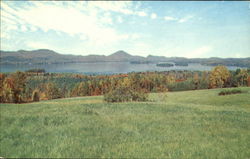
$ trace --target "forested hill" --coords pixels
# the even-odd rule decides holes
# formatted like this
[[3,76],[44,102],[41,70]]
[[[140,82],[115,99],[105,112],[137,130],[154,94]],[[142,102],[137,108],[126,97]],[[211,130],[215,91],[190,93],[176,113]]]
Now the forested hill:
[[47,64],[54,63],[69,63],[90,62],[124,62],[129,62],[133,60],[142,61],[146,59],[143,57],[137,56],[133,56],[123,51],[118,51],[108,56],[102,55],[91,55],[83,56],[79,55],[61,54],[51,50],[45,49],[41,49],[39,50],[27,51],[23,50],[15,51],[1,51],[1,63],[16,64],[16,63],[23,64],[27,63],[25,64],[33,63],[31,64],[49,63]]
[[210,58],[192,58],[176,57],[172,57],[156,56],[150,55],[146,57],[138,56],[133,56],[126,52],[121,50],[114,53],[108,56],[102,55],[91,55],[83,56],[79,55],[63,54],[58,53],[52,50],[44,49],[38,49],[40,50],[25,51],[27,50],[11,51],[0,51],[1,54],[0,59],[1,64],[37,64],[70,63],[93,62],[130,62],[135,64],[146,63],[170,62],[173,62],[181,65],[189,63],[200,63],[204,65],[209,65],[213,66],[220,65],[234,66],[245,67],[250,67],[250,57],[246,58],[218,58],[214,57]]

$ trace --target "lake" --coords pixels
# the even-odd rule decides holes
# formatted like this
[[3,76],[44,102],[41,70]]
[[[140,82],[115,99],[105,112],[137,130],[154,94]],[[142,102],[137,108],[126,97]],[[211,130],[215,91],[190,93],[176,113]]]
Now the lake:
[[[157,67],[156,64],[131,64],[128,62],[100,62],[96,63],[79,63],[57,64],[50,64],[36,65],[32,64],[28,65],[11,65],[1,64],[1,72],[14,72],[18,70],[23,71],[36,68],[42,68],[46,70],[46,72],[65,73],[74,73],[93,74],[111,74],[122,73],[135,72],[156,71],[180,70],[193,70],[206,71],[210,70],[214,67],[212,66],[206,66],[199,64],[195,63],[191,63],[187,66],[183,66],[163,67]],[[227,68],[230,70],[235,70],[241,67],[228,66]]]

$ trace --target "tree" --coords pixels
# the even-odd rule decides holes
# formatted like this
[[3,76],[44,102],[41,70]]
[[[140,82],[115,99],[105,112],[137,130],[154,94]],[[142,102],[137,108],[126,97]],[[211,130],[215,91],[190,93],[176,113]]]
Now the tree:
[[242,86],[247,85],[248,73],[246,69],[241,69],[237,75],[236,76],[238,80],[239,84],[239,86]]
[[202,76],[200,80],[200,85],[199,89],[205,89],[209,88],[209,75],[208,71],[203,71],[202,74]]
[[0,74],[0,103],[3,103],[5,101],[4,96],[4,89],[3,84],[4,86],[5,75],[1,73]]
[[221,88],[226,86],[225,85],[228,80],[230,76],[230,73],[226,67],[221,65],[222,66],[217,66],[214,68],[213,69],[211,72],[210,76],[209,77],[210,84],[210,88],[215,88],[217,87]]
[[13,99],[14,99],[14,103],[19,103],[23,102],[23,96],[25,92],[25,89],[27,77],[25,73],[23,72],[17,71],[17,72],[11,75],[11,78],[15,79],[14,80],[14,89],[12,89]]
[[199,81],[199,77],[198,73],[194,73],[193,80],[194,86],[195,84],[195,89],[198,89],[199,82],[200,80]]
[[45,92],[47,99],[53,99],[60,98],[60,95],[59,90],[53,82],[50,82],[46,84],[45,88]]
[[38,90],[34,90],[32,94],[32,101],[36,102],[40,100],[39,93],[39,91]]
[[249,75],[247,80],[248,84],[248,87],[250,87],[250,77]]
[[2,98],[3,102],[8,102],[19,103],[24,102],[24,96],[25,92],[26,80],[27,77],[25,73],[18,71],[15,73],[13,73],[9,75],[9,76],[5,78],[1,87],[2,91]]

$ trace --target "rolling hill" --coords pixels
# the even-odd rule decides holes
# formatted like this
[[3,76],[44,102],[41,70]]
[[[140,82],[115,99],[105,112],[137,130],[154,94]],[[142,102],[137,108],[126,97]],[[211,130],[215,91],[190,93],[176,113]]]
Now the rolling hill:
[[61,99],[23,104],[1,104],[0,145],[1,145],[0,156],[6,158],[113,158],[174,158],[178,159],[183,158],[187,159],[214,158],[240,158],[244,159],[250,156],[249,142],[250,140],[250,104],[249,86],[241,89],[249,92],[247,93],[224,96],[217,96],[221,89],[217,89],[177,92],[169,92],[165,95],[155,93],[150,95],[150,102],[105,103],[102,96]]

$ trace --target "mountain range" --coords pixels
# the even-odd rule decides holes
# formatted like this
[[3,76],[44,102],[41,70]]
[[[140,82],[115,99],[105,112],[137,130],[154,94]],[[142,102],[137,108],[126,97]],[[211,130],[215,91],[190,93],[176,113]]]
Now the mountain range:
[[70,63],[103,62],[130,62],[135,64],[146,63],[172,62],[181,64],[190,63],[200,63],[204,65],[214,65],[212,66],[219,65],[235,66],[244,67],[250,67],[250,57],[246,58],[219,58],[215,57],[207,58],[196,58],[174,57],[156,56],[150,55],[146,57],[138,56],[134,56],[122,50],[116,52],[108,56],[102,55],[89,55],[85,56],[77,55],[72,55],[68,54],[68,55],[58,53],[52,50],[44,49],[38,49],[40,50],[25,51],[27,50],[11,51],[0,51],[0,63],[3,64],[53,64]]

